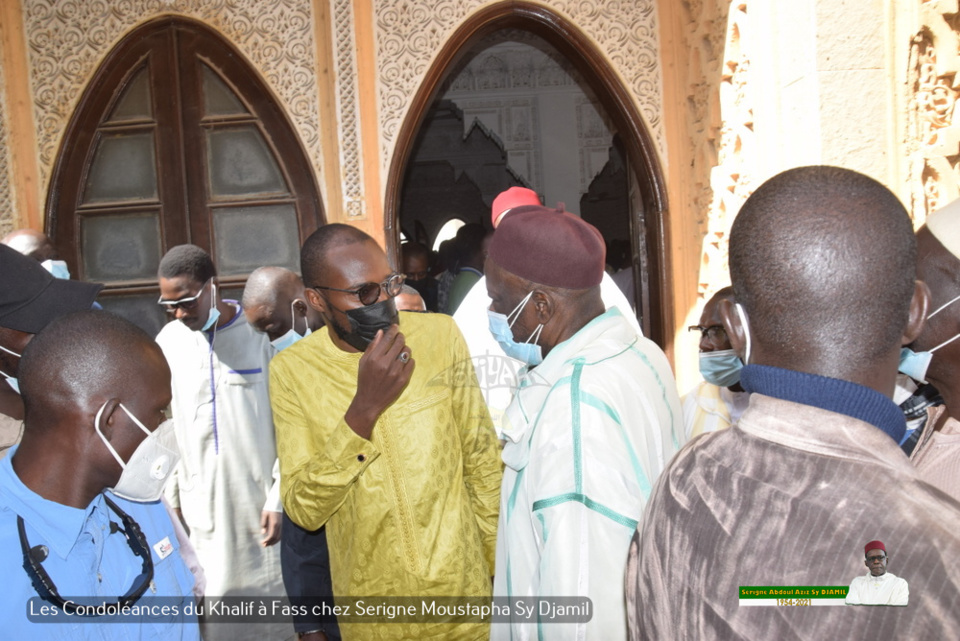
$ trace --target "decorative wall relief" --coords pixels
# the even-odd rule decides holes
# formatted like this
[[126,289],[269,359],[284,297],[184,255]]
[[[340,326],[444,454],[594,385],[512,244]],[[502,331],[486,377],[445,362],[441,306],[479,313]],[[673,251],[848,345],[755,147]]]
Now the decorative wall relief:
[[[710,170],[710,201],[706,213],[706,227],[698,288],[705,299],[730,282],[728,263],[729,231],[740,208],[756,186],[753,182],[753,145],[754,137],[748,50],[749,40],[746,2],[734,2],[728,6],[724,31],[717,30],[725,22],[715,19],[709,22],[709,48],[713,50],[720,64],[718,90],[720,129],[717,136],[708,143],[716,155],[714,165]],[[725,32],[725,40],[719,40],[717,34]]]
[[951,8],[944,2],[921,2],[919,11],[922,26],[910,43],[907,80],[908,104],[905,150],[907,157],[907,178],[910,191],[909,207],[916,227],[921,226],[929,214],[960,196],[960,120],[955,116],[960,79],[960,24],[957,20],[956,4]]
[[0,64],[0,238],[13,230],[18,226],[18,221],[15,197],[11,184],[11,152],[9,144],[8,127],[5,108],[6,100],[6,94],[3,68]]
[[361,156],[361,137],[359,113],[359,96],[357,85],[356,41],[352,0],[334,0],[333,12],[334,18],[334,55],[337,72],[337,110],[340,145],[339,145],[341,181],[343,205],[348,217],[355,218],[364,216],[364,186]]
[[237,47],[263,76],[280,101],[297,131],[319,175],[321,167],[316,59],[310,1],[299,0],[23,0],[37,131],[42,190],[46,190],[63,132],[86,85],[106,54],[130,30],[146,20],[165,14],[174,14],[192,17],[214,28]]
[[[458,26],[475,11],[494,2],[487,0],[437,0],[428,4],[411,0],[398,0],[394,2],[375,2],[377,56],[380,92],[379,107],[382,170],[386,173],[399,130],[412,99],[436,54]],[[639,110],[660,150],[665,155],[665,140],[661,121],[662,86],[659,59],[658,29],[655,0],[632,0],[628,2],[607,2],[603,0],[546,0],[544,4],[577,26],[592,39],[622,77],[636,99]],[[487,77],[495,71],[492,67],[472,72],[473,78],[463,78],[461,82],[500,82]],[[531,70],[520,68],[510,81],[519,84],[531,76]]]

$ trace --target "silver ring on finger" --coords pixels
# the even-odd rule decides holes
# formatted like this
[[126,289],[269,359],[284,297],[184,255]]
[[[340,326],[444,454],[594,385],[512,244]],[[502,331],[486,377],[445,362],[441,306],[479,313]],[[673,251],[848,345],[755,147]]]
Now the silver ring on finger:
[[408,362],[410,358],[410,354],[408,352],[404,351],[398,355],[397,360],[401,361],[402,363],[406,363]]

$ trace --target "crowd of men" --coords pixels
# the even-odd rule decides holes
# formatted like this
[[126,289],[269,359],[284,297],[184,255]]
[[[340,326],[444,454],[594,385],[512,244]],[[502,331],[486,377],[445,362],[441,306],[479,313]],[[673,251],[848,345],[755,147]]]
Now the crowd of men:
[[[456,239],[456,268],[436,273],[426,246],[408,243],[398,272],[375,240],[352,225],[324,224],[301,247],[300,273],[266,265],[249,275],[241,301],[224,298],[212,256],[194,244],[172,247],[159,262],[159,302],[172,319],[154,339],[120,316],[93,309],[100,286],[69,279],[47,239],[23,229],[0,244],[0,449],[0,568],[7,583],[0,616],[13,638],[168,639],[694,639],[951,638],[960,621],[960,361],[960,200],[933,214],[915,234],[906,210],[886,187],[852,170],[821,166],[792,169],[767,180],[745,203],[730,232],[730,285],[706,301],[699,323],[701,382],[681,400],[664,351],[642,335],[632,308],[605,270],[605,242],[596,228],[524,188],[512,188],[493,201],[492,232],[466,225]],[[365,622],[313,606],[405,597],[507,605],[503,616],[374,618]],[[845,608],[740,606],[740,586],[848,586]],[[200,605],[288,598],[289,614],[240,612],[233,622]],[[585,609],[559,623],[514,603],[589,598]],[[103,614],[156,600],[170,607],[161,617]],[[887,545],[895,550],[900,576],[887,572]]]

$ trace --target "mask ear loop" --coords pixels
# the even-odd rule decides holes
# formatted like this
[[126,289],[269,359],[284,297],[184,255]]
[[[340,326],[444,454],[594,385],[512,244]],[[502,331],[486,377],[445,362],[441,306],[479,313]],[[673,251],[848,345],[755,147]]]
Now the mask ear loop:
[[[0,345],[0,350],[18,358],[22,358],[21,354],[19,354],[11,350]],[[9,380],[14,380],[17,378],[6,373],[7,372],[0,371],[0,375]]]
[[927,316],[927,320],[933,317],[958,300],[960,300],[960,296],[957,296],[948,302],[942,305],[934,311]]
[[126,464],[119,455],[115,449],[106,438],[103,434],[100,428],[100,420],[105,409],[106,405],[109,401],[106,401],[99,409],[95,417],[95,430],[102,440],[104,444],[111,453],[122,469],[126,469]]
[[751,345],[751,339],[748,320],[745,312],[740,303],[736,303],[735,306],[737,313],[741,323],[745,338],[745,345],[744,364],[746,365],[750,363]]
[[541,322],[531,334],[525,342],[527,344],[533,343],[531,344],[537,345],[541,333],[544,326]]
[[951,343],[960,338],[960,334],[958,334],[936,346],[927,351],[932,354],[941,348]]
[[295,305],[297,301],[302,302],[306,306],[307,302],[301,299],[295,298],[291,303],[292,327],[293,331],[301,336],[301,338],[305,338],[308,334],[309,326],[306,315],[304,317],[305,329],[303,334],[299,334],[296,330],[296,322]]
[[151,434],[150,430],[145,427],[140,420],[121,403],[119,403],[119,406],[138,427],[148,436]]
[[526,304],[532,297],[533,291],[531,291],[522,300],[507,317],[508,326],[512,328],[513,324],[515,323]]
[[[211,307],[208,313],[212,313],[217,306],[217,287],[215,282],[211,282]],[[219,323],[219,319],[213,323],[211,341],[211,346],[213,345],[217,332],[217,327]]]
[[291,328],[296,334],[296,323],[295,304],[298,299],[293,299],[291,302]]
[[22,358],[22,355],[0,345],[0,350],[18,358]]

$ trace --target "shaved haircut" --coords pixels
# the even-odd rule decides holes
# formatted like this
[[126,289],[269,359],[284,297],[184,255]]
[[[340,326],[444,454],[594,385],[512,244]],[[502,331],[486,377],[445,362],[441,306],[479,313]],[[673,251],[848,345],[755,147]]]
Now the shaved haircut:
[[401,253],[404,260],[409,258],[420,257],[426,258],[429,261],[431,254],[430,250],[424,245],[418,242],[406,242],[401,247]]
[[251,273],[244,288],[242,300],[243,307],[248,308],[260,305],[266,305],[271,306],[276,304],[280,295],[286,293],[299,283],[300,277],[294,272],[286,268],[274,266],[259,267]]
[[324,285],[327,277],[328,267],[325,256],[334,248],[370,241],[375,242],[373,238],[361,230],[346,224],[333,223],[322,226],[307,238],[301,250],[301,271],[304,283],[308,287],[312,287]]
[[32,339],[25,349],[19,368],[19,379],[25,410],[25,420],[28,424],[32,412],[41,413],[55,411],[99,392],[114,395],[122,391],[137,368],[148,366],[143,357],[147,352],[154,351],[163,360],[159,347],[143,330],[117,315],[104,311],[81,311],[58,318]]
[[734,222],[730,236],[730,269],[736,301],[746,310],[751,335],[786,359],[800,359],[814,345],[818,351],[832,350],[843,354],[855,368],[868,366],[900,340],[907,325],[914,288],[917,247],[910,218],[897,197],[877,181],[853,171],[836,167],[816,166],[788,170],[767,181],[748,198]]
[[208,253],[198,246],[190,244],[174,246],[162,258],[159,265],[158,274],[160,278],[169,279],[186,276],[202,284],[206,282],[217,275],[216,269],[211,258]]

